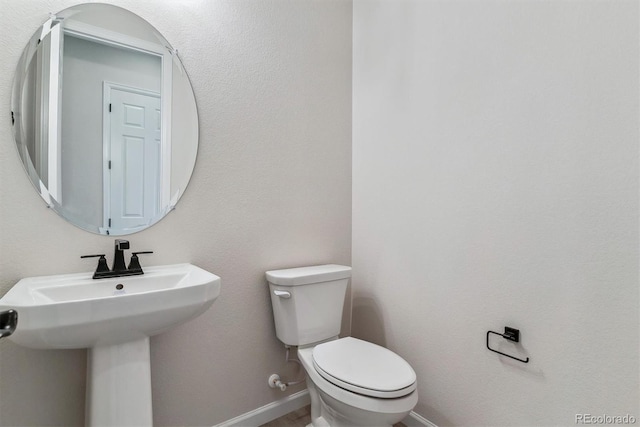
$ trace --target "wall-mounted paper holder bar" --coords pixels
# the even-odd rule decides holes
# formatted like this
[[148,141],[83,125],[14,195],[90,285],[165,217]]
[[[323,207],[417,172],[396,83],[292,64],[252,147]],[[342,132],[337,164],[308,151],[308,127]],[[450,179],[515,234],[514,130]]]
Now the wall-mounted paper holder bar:
[[492,331],[487,332],[486,340],[486,344],[487,348],[491,351],[510,358],[527,364],[530,360],[528,356],[526,359],[520,359],[516,357],[512,356],[490,348],[489,342],[489,338],[490,334],[494,334],[502,337],[513,342],[519,342],[520,338],[520,331],[517,329],[509,327],[505,327],[504,333],[500,333]]
[[10,309],[10,310],[0,312],[0,338],[6,337],[11,335],[15,330],[17,326],[18,318],[18,313],[14,310]]

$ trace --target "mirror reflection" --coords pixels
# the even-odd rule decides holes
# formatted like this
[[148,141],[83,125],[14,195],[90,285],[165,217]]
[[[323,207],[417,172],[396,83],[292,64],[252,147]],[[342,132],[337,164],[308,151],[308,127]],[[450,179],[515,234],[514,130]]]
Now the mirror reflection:
[[102,234],[121,235],[139,231],[157,222],[173,208],[187,186],[196,158],[198,138],[196,105],[191,86],[174,49],[154,28],[140,17],[118,7],[102,4],[83,4],[65,10],[51,17],[35,34],[23,53],[16,75],[12,103],[14,136],[26,171],[49,207],[74,224],[86,230]]

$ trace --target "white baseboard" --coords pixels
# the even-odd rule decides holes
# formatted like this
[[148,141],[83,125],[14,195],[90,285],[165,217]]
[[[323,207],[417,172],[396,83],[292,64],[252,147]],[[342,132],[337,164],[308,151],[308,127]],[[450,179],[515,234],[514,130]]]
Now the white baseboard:
[[219,424],[213,427],[257,427],[298,409],[310,404],[309,392],[306,389],[290,395],[280,400],[268,404]]
[[403,424],[404,424],[408,427],[437,427],[436,425],[420,415],[412,411],[409,415],[402,420]]
[[[213,427],[257,427],[298,409],[310,404],[309,392],[306,389],[288,396],[280,400],[273,402],[229,420],[228,420]],[[437,427],[436,425],[413,411],[401,421],[408,427]]]

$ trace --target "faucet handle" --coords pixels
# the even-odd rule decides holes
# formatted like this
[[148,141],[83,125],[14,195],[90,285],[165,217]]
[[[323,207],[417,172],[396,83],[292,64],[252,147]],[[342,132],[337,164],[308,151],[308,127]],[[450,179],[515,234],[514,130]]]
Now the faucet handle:
[[141,265],[140,265],[138,257],[139,254],[151,254],[154,252],[152,251],[139,251],[137,252],[133,252],[131,258],[130,263],[128,267],[128,270],[138,271],[142,271]]
[[95,271],[94,276],[94,277],[100,273],[110,272],[105,256],[105,254],[98,254],[94,255],[84,255],[80,257],[83,258],[88,258],[99,257],[98,265]]

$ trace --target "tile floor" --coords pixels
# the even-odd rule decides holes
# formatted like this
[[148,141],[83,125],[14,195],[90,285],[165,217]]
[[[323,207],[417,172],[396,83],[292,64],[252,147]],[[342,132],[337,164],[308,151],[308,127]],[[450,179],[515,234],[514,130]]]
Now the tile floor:
[[308,425],[311,421],[310,412],[310,406],[308,405],[302,408],[284,415],[283,416],[261,426],[259,427],[304,427]]
[[[308,405],[300,409],[289,413],[268,423],[264,424],[259,427],[304,427],[308,425],[311,421],[310,414],[310,406]],[[393,427],[406,427],[406,425],[400,422],[394,425]]]

